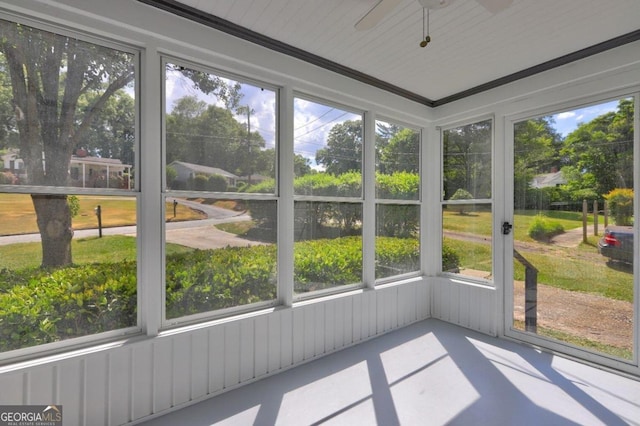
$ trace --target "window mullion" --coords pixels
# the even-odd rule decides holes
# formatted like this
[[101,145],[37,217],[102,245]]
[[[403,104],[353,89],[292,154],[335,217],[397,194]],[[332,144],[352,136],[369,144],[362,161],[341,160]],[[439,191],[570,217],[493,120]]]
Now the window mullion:
[[363,156],[363,183],[364,187],[363,218],[363,233],[362,237],[363,241],[363,282],[366,287],[371,288],[375,287],[375,194],[375,160],[376,156],[375,137],[375,132],[376,120],[374,112],[366,112],[364,115]]
[[293,199],[294,187],[294,102],[293,89],[289,86],[285,86],[280,90],[278,107],[279,111],[279,134],[278,191],[279,198],[278,211],[278,297],[280,303],[285,306],[291,306],[293,302],[294,284],[294,257],[293,253],[294,231],[294,203]]
[[164,208],[157,208],[164,205],[164,199],[161,191],[162,185],[163,168],[157,166],[163,163],[157,142],[163,138],[160,125],[161,111],[150,106],[163,104],[163,95],[155,88],[162,87],[161,75],[158,71],[156,51],[150,46],[143,55],[143,63],[141,85],[141,106],[142,116],[140,154],[140,193],[138,226],[139,268],[139,303],[141,325],[148,335],[156,335],[161,326],[163,309],[163,267],[157,267],[164,264],[163,247]]

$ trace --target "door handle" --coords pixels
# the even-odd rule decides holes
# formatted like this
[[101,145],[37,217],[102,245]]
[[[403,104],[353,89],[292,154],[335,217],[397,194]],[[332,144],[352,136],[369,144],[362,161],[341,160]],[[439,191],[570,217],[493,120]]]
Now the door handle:
[[508,235],[511,233],[513,226],[511,223],[507,222],[503,222],[502,225],[502,234],[504,235]]

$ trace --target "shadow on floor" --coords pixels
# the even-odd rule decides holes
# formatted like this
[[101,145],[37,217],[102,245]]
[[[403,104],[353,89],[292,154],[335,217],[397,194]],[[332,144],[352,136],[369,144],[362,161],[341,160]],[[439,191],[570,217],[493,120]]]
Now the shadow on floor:
[[561,425],[600,424],[615,425],[632,424],[640,418],[640,383],[632,380],[511,342],[493,338],[435,320],[427,320],[330,355],[144,423],[148,425],[183,425],[200,426],[216,424],[295,425],[329,424],[368,425],[436,425],[441,424],[464,425]]

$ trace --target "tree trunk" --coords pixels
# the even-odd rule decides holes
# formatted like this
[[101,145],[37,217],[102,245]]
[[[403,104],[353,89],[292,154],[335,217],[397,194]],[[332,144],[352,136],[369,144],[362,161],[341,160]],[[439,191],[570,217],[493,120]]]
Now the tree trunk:
[[37,224],[40,232],[42,244],[42,267],[58,267],[68,265],[72,263],[72,257],[71,242],[73,235],[71,219],[71,213],[67,201],[67,195],[31,194],[37,218]]

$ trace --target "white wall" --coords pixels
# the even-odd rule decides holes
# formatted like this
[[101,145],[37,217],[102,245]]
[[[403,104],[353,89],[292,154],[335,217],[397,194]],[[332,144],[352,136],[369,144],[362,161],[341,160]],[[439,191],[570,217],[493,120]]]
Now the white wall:
[[429,290],[421,278],[402,285],[394,285],[375,290],[363,290],[293,307],[253,313],[237,319],[207,323],[185,329],[169,331],[152,338],[140,338],[1,368],[0,376],[0,404],[63,404],[64,426],[105,424],[116,425],[139,419],[212,396],[267,375],[272,374],[409,324],[426,318],[429,310]]
[[[528,78],[436,108],[433,117],[435,126],[446,126],[452,123],[471,122],[479,117],[493,116],[495,137],[494,158],[494,229],[498,229],[503,221],[513,222],[513,213],[509,202],[513,189],[506,171],[508,162],[512,161],[508,156],[511,144],[508,128],[512,126],[512,120],[538,115],[546,115],[600,101],[631,95],[640,91],[640,42],[634,42]],[[505,336],[505,323],[509,322],[508,301],[512,299],[510,284],[512,277],[512,241],[494,232],[493,249],[495,256],[493,275],[495,287],[490,287],[441,278],[427,278],[432,290],[431,316],[493,335]],[[637,366],[624,365],[599,357],[562,348],[567,352],[599,362],[639,375],[640,371]],[[635,275],[635,293],[640,294],[639,273],[636,264]],[[640,326],[635,325],[636,342],[640,341]],[[636,324],[640,315],[636,306]]]

